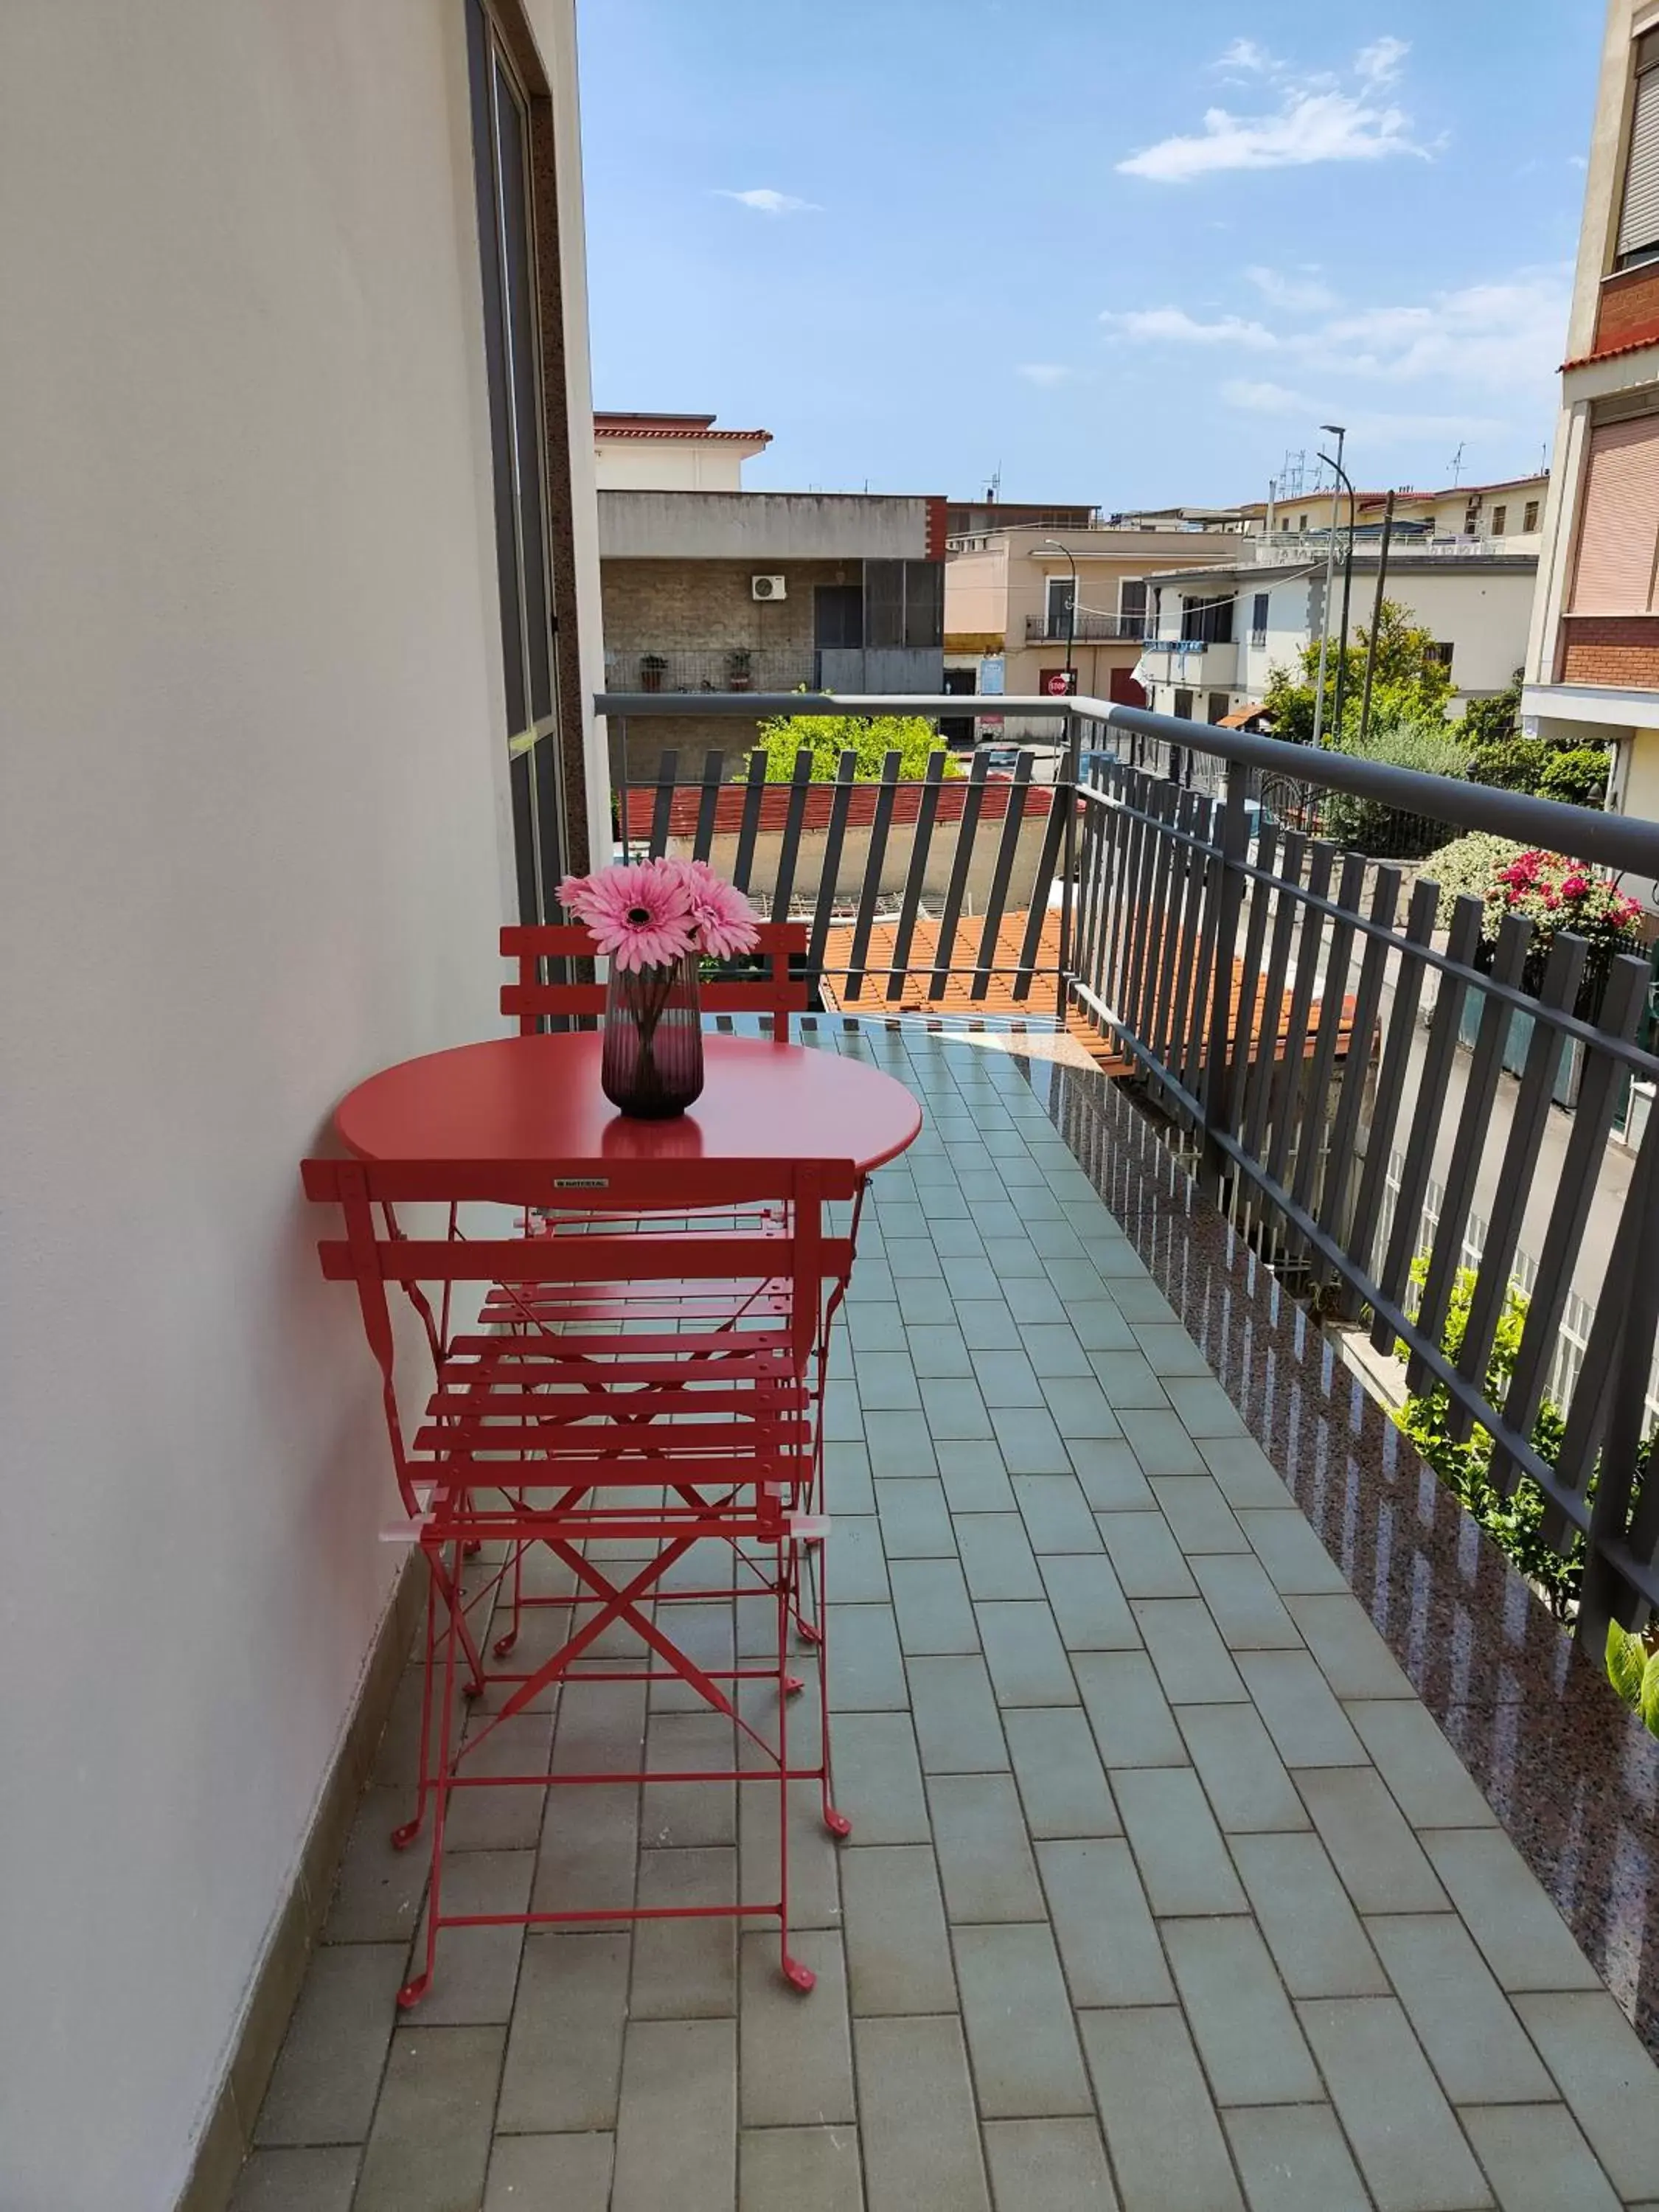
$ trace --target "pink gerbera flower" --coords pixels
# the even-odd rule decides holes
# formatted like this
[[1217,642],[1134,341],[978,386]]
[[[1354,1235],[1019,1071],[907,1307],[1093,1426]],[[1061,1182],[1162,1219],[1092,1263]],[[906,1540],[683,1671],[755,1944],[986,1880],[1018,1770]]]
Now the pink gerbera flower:
[[654,860],[611,866],[586,878],[568,878],[560,887],[560,899],[590,930],[600,951],[612,957],[623,971],[671,964],[688,952],[694,941],[691,903],[678,863]]
[[716,959],[727,959],[752,951],[758,941],[756,915],[747,897],[718,876],[706,862],[694,860],[680,863],[681,878],[690,905],[693,928],[702,950]]

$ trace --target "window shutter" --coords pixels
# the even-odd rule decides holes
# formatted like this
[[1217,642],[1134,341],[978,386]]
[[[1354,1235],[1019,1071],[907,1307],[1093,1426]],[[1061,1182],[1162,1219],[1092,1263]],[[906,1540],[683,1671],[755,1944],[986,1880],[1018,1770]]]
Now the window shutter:
[[1571,611],[1578,614],[1629,614],[1652,611],[1656,546],[1659,544],[1659,416],[1595,427],[1591,433]]
[[1659,245],[1659,70],[1650,69],[1638,79],[1617,246],[1620,258]]

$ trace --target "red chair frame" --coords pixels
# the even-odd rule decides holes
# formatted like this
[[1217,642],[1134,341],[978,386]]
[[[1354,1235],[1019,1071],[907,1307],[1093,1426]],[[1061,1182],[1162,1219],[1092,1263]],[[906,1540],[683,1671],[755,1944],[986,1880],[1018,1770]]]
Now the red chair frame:
[[[501,1012],[518,1018],[520,1034],[534,1034],[542,1017],[600,1015],[605,1010],[607,988],[602,982],[544,982],[538,971],[543,960],[591,960],[598,957],[593,937],[583,925],[508,925],[501,931],[501,951],[519,963],[518,981],[501,986]],[[790,1018],[806,1011],[809,988],[805,975],[791,975],[791,959],[804,960],[809,941],[806,926],[798,922],[757,923],[758,949],[769,957],[769,971],[765,976],[743,980],[713,979],[702,983],[700,994],[704,1011],[716,1014],[753,1012],[772,1015],[774,1037],[785,1042],[790,1037]]]

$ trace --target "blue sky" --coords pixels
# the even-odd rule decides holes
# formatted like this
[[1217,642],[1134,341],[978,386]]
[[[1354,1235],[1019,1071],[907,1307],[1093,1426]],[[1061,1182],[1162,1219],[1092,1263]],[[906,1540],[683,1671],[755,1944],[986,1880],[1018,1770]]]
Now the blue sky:
[[1395,0],[1381,7],[1197,0],[1158,8],[1098,0],[579,0],[594,388],[601,407],[715,410],[726,426],[769,428],[775,443],[745,476],[750,485],[977,494],[1000,466],[1004,497],[1148,505],[1260,497],[1287,448],[1316,448],[1322,421],[1348,425],[1350,470],[1362,487],[1446,483],[1460,441],[1465,483],[1529,471],[1551,434],[1603,13],[1601,0]]

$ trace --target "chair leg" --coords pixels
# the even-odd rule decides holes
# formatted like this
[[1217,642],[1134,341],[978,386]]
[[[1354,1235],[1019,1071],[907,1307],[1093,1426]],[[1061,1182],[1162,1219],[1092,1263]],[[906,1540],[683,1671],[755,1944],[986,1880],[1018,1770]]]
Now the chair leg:
[[815,1613],[821,1625],[817,1664],[821,1723],[822,1815],[825,1827],[832,1836],[843,1840],[852,1833],[852,1822],[834,1803],[827,1635],[827,1598],[825,1593],[825,1543],[803,1545],[806,1560],[806,1579],[813,1585]]
[[440,1723],[437,1769],[432,1785],[435,1800],[430,1877],[427,1905],[426,1940],[422,1970],[400,1987],[396,1999],[399,2008],[407,2009],[417,2003],[429,1988],[434,1967],[440,1917],[443,1845],[447,1814],[455,1689],[456,1617],[464,1601],[460,1587],[462,1544],[454,1547],[453,1574],[451,1583],[451,1631],[445,1649],[442,1711]]
[[425,1648],[422,1662],[421,1726],[417,1764],[416,1805],[411,1820],[394,1830],[391,1838],[393,1847],[400,1850],[407,1848],[415,1839],[423,1824],[428,1791],[428,1753],[430,1738],[436,1603],[436,1581],[427,1559],[428,1582]]
[[785,1979],[804,1994],[815,1987],[816,1975],[809,1966],[792,1955],[790,1948],[788,1865],[790,1818],[790,1784],[788,1777],[787,1664],[791,1612],[781,1543],[778,1561],[777,1642],[779,1691],[778,1722],[781,1965]]

